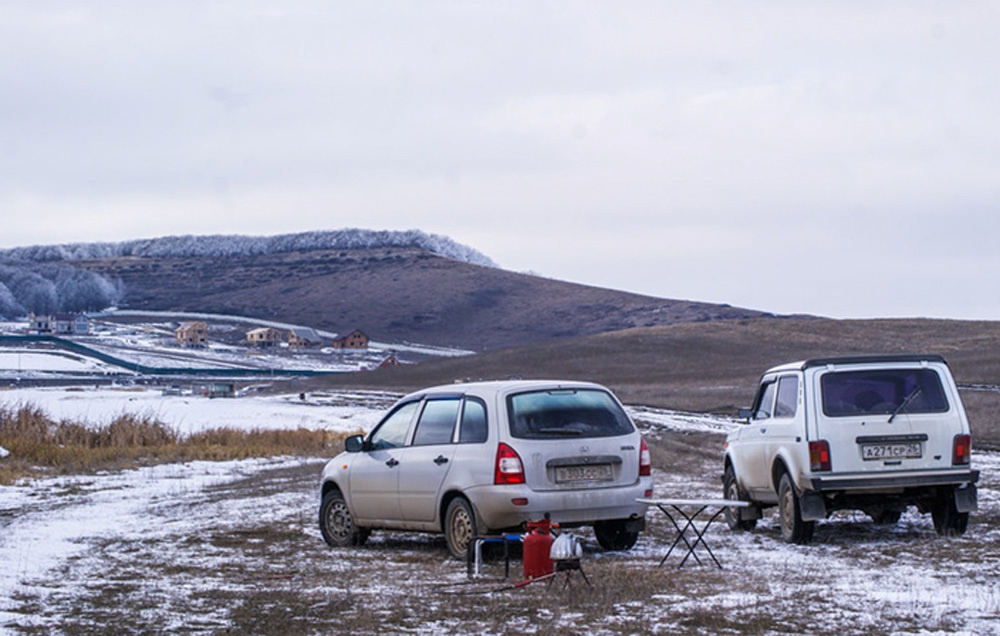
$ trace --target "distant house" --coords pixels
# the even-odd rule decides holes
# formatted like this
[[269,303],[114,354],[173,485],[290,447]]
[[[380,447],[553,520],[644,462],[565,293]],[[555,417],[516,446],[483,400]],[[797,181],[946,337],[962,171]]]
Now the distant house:
[[41,335],[54,333],[58,335],[76,335],[89,333],[90,318],[85,315],[72,313],[59,313],[52,315],[36,315],[33,313],[29,315],[29,323],[28,332]]
[[289,347],[295,349],[311,348],[319,346],[322,342],[320,336],[312,328],[299,327],[291,329],[288,333],[287,340]]
[[397,367],[401,365],[399,361],[393,353],[390,353],[388,357],[387,357],[379,364],[377,368],[384,368]]
[[69,313],[59,313],[50,318],[52,327],[57,335],[79,335],[89,333],[90,318],[85,315]]
[[53,329],[52,322],[52,316],[46,315],[36,316],[33,312],[29,316],[29,323],[28,332],[34,334],[42,335],[51,333]]
[[237,394],[236,385],[232,383],[222,382],[214,382],[203,387],[203,395],[204,395],[210,398],[231,398],[236,397]]
[[356,329],[345,336],[335,339],[332,344],[333,349],[367,349],[369,345],[369,337],[361,331]]
[[184,347],[195,348],[207,347],[208,343],[208,328],[207,323],[200,321],[183,322],[175,331],[176,340],[178,344]]
[[269,327],[259,327],[246,332],[246,337],[247,341],[251,346],[264,348],[273,347],[282,341],[282,334],[279,330]]

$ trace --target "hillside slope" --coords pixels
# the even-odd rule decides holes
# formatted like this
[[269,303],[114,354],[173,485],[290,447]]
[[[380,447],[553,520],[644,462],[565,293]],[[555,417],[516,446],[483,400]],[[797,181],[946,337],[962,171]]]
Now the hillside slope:
[[342,333],[358,327],[378,342],[416,342],[478,351],[524,345],[636,327],[761,316],[759,312],[722,305],[655,298],[541,278],[439,256],[419,246],[354,249],[319,249],[221,257],[134,256],[73,260],[72,264],[123,283],[126,305],[131,309],[235,314],[287,322]]
[[940,353],[946,357],[958,382],[966,388],[962,394],[978,444],[1000,449],[1000,336],[1000,322],[957,321],[913,319],[851,320],[765,318],[761,319],[689,323],[632,329],[525,347],[493,351],[473,356],[431,361],[416,365],[309,381],[315,387],[364,387],[404,391],[467,379],[501,379],[511,377],[590,380],[610,386],[626,403],[695,411],[711,411],[734,414],[738,407],[750,405],[759,375],[770,366],[812,357],[890,353]]

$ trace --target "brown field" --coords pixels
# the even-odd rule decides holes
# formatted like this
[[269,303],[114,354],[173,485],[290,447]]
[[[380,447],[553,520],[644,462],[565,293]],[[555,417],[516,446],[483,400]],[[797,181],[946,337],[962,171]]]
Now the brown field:
[[[733,414],[740,407],[749,405],[759,375],[770,366],[812,357],[890,353],[940,353],[949,361],[967,408],[977,447],[1000,449],[1000,342],[1000,323],[914,319],[878,320],[765,319],[688,323],[628,330],[522,348],[493,351],[468,357],[439,360],[418,365],[312,380],[315,386],[384,388],[405,391],[464,379],[547,378],[589,380],[610,386],[624,402],[690,411]],[[991,388],[975,390],[980,384]]]

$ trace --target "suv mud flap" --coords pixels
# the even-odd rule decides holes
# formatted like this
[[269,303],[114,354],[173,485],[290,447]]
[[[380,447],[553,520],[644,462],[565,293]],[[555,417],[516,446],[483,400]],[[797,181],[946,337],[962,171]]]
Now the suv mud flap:
[[799,501],[801,517],[803,521],[812,521],[825,519],[827,516],[824,497],[819,493],[815,491],[806,491],[801,496]]
[[954,494],[955,506],[958,512],[962,513],[974,511],[978,509],[977,496],[977,490],[975,484],[969,484],[964,487],[955,487]]

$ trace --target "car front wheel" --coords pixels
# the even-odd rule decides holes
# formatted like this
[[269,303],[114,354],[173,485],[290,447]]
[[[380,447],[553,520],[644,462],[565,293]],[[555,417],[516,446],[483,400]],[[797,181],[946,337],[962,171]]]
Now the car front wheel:
[[354,523],[342,493],[335,489],[326,493],[322,498],[319,515],[319,523],[322,535],[327,544],[333,547],[359,546],[364,544],[370,534],[370,530],[357,527]]
[[444,532],[450,554],[456,559],[467,559],[469,546],[477,535],[477,526],[474,513],[471,504],[463,497],[457,497],[448,504],[445,516]]
[[783,474],[779,483],[778,502],[780,527],[783,540],[788,543],[805,544],[811,540],[815,527],[815,521],[806,522],[802,519],[800,504],[791,477],[787,473]]

